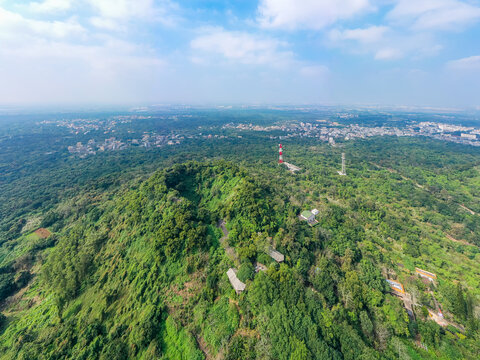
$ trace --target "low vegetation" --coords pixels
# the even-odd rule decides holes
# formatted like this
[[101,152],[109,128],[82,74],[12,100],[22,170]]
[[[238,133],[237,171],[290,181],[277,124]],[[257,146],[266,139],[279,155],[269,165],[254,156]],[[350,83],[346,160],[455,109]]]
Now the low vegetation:
[[[258,161],[236,165],[226,160],[188,161],[158,170],[150,177],[118,181],[117,186],[71,197],[45,210],[40,224],[54,234],[47,239],[29,238],[29,232],[8,232],[13,238],[1,245],[0,297],[3,301],[0,323],[0,359],[91,359],[338,359],[423,358],[476,359],[479,352],[479,266],[478,216],[462,208],[479,211],[475,198],[480,158],[476,153],[459,156],[455,145],[444,146],[432,141],[427,145],[413,139],[378,140],[348,144],[341,150],[318,144],[287,145],[290,161],[304,170],[294,176],[270,159],[265,144],[252,145],[258,152]],[[413,303],[410,317],[401,298],[392,294],[385,278],[401,281]],[[225,273],[231,267],[238,269],[237,277],[247,285],[246,291],[236,295]],[[301,210],[319,208],[318,224],[311,226],[297,218]],[[336,172],[340,151],[350,152],[346,177],[339,177]],[[436,282],[423,281],[415,273],[416,266],[437,274]],[[428,310],[436,312],[438,303],[449,326],[441,326],[431,319]],[[271,246],[286,256],[284,263],[278,263],[266,254]],[[223,241],[219,222],[224,219],[229,236]],[[224,150],[226,159],[237,156],[234,146]],[[408,147],[417,161],[401,160]],[[267,271],[254,271],[257,261],[267,266]],[[447,173],[447,165],[458,169]],[[451,185],[461,179],[461,186]]]

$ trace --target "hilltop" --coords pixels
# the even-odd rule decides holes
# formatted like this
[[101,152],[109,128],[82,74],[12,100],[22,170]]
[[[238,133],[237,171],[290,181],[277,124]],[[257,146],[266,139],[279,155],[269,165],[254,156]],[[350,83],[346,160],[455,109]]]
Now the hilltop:
[[[244,167],[225,161],[186,162],[160,170],[144,181],[132,181],[115,190],[66,200],[47,213],[39,223],[54,234],[44,239],[26,233],[12,243],[13,252],[2,258],[2,280],[11,285],[6,292],[2,310],[5,315],[0,333],[0,358],[143,359],[281,359],[473,358],[478,351],[478,319],[475,314],[478,277],[466,277],[458,287],[442,264],[426,261],[433,248],[446,263],[448,253],[465,267],[475,269],[471,256],[475,257],[477,245],[453,245],[439,235],[438,222],[451,216],[440,212],[442,200],[394,173],[372,165],[367,178],[362,166],[350,168],[349,175],[338,181],[326,148],[312,148],[308,151],[324,163],[313,166],[309,158],[301,156],[302,148],[294,148],[290,156],[297,156],[303,171],[293,175],[281,167]],[[410,318],[404,303],[386,283],[388,277],[403,283],[407,292],[417,297]],[[429,318],[428,309],[435,309],[434,299],[440,301],[447,319],[459,327],[442,328]],[[426,210],[431,222],[419,217],[414,197],[427,196],[432,205]],[[302,210],[319,208],[318,224],[311,226],[297,217]],[[438,282],[424,283],[415,273],[415,265],[438,273]],[[238,269],[237,276],[247,287],[237,295],[226,274],[229,268]],[[286,259],[280,264],[268,255],[273,247]],[[258,262],[266,267],[255,269]]]

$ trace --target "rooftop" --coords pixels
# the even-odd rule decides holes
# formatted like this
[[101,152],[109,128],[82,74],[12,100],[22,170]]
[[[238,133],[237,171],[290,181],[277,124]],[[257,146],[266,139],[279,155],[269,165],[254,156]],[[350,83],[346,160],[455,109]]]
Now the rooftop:
[[279,262],[283,262],[284,260],[284,255],[277,251],[273,249],[271,249],[269,250],[269,254],[275,261]]
[[306,219],[311,218],[309,217],[313,216],[313,213],[311,211],[307,210],[301,212],[301,216],[305,218]]
[[431,279],[435,279],[437,278],[436,274],[432,273],[422,269],[416,267],[415,269],[417,274],[421,275],[419,276],[427,277]]
[[390,286],[393,290],[398,292],[404,294],[405,292],[403,285],[400,282],[389,279],[386,279]]
[[239,293],[245,290],[246,285],[241,281],[237,278],[236,272],[237,271],[232,268],[231,268],[227,271],[227,275],[232,286],[235,290],[238,294]]
[[292,172],[293,173],[297,172],[295,171],[299,171],[302,169],[294,165],[287,162],[283,162],[284,165],[287,166],[288,170]]

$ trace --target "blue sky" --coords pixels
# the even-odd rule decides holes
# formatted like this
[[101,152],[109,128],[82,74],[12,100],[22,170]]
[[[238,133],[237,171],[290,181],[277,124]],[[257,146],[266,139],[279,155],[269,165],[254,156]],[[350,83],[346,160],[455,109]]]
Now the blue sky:
[[480,108],[480,0],[204,0],[50,0],[22,1],[0,0],[0,103],[22,105],[162,104],[173,103],[212,104],[366,104]]

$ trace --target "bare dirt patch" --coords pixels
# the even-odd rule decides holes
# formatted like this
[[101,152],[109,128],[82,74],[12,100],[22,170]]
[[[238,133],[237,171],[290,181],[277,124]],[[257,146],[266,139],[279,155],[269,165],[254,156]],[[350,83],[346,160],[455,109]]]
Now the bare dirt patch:
[[[32,279],[27,285],[12,295],[4,299],[4,300],[0,305],[0,311],[4,311],[5,315],[9,316],[10,315],[22,310],[23,309],[16,309],[17,305],[19,304],[23,297],[26,291],[29,290],[33,283],[34,279]],[[28,307],[29,309],[41,301],[40,296],[36,296],[29,300]]]
[[40,237],[44,239],[49,238],[47,237],[51,236],[51,232],[48,230],[44,228],[38,228],[34,233]]
[[189,315],[187,310],[192,297],[193,297],[200,293],[203,286],[205,277],[203,273],[198,271],[190,275],[190,280],[180,285],[176,284],[172,285],[166,292],[166,304],[168,308],[168,312],[175,315],[174,317],[185,326],[185,320]]

